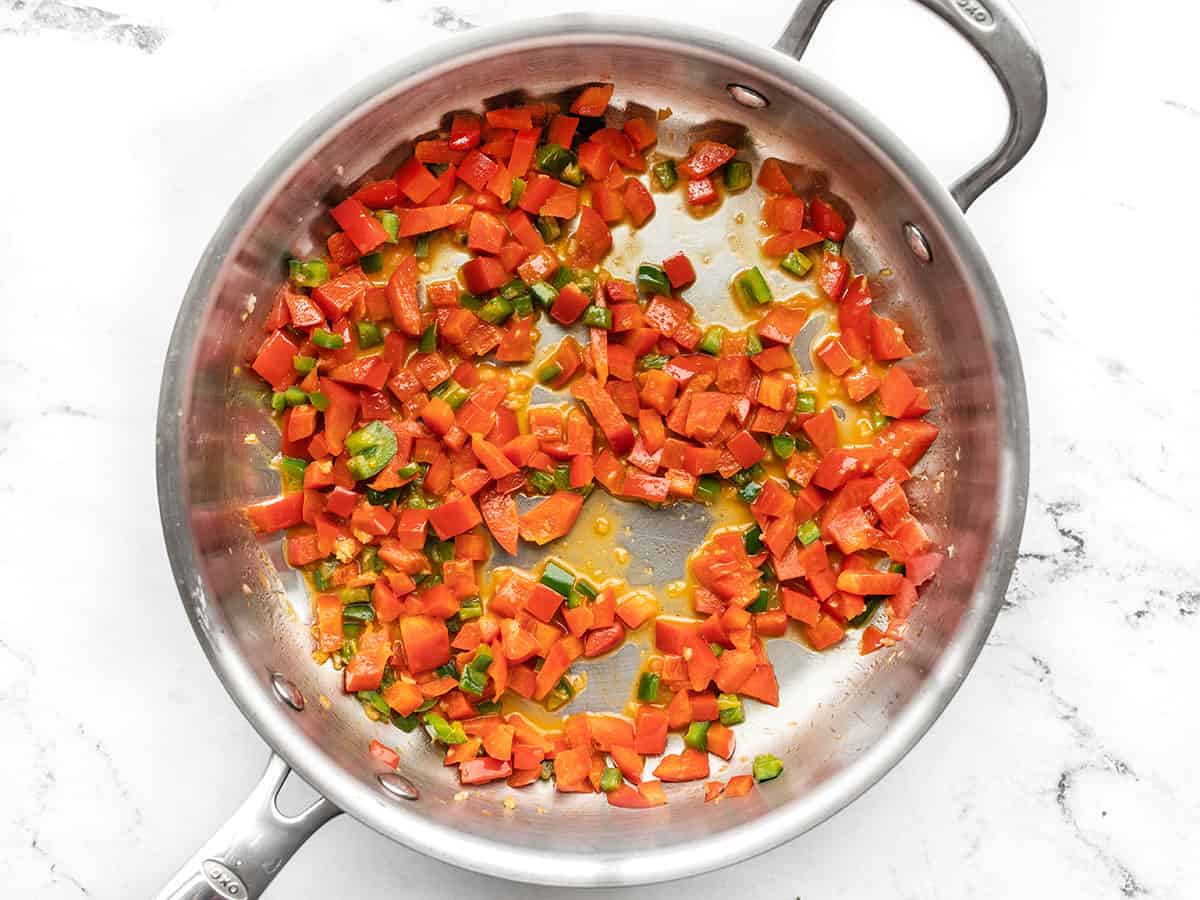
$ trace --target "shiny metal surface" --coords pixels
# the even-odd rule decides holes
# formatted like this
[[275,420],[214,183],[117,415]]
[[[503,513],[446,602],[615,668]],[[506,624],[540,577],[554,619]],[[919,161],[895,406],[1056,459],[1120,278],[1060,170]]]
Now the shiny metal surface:
[[[1027,496],[1028,441],[1024,387],[1017,347],[997,285],[953,198],[880,123],[836,90],[782,54],[700,30],[632,19],[568,16],[469,34],[401,62],[361,84],[295,134],[240,195],[203,256],[184,300],[165,363],[159,413],[158,480],[164,534],[183,602],[201,645],[232,698],[269,745],[328,800],[306,821],[314,827],[339,809],[409,847],[461,866],[512,879],[553,884],[630,884],[679,878],[738,861],[798,835],[833,814],[881,778],[930,727],[965,677],[995,619],[1015,558]],[[904,644],[863,659],[851,645],[818,656],[792,640],[770,642],[784,700],[777,710],[751,702],[731,771],[745,771],[753,754],[771,751],[785,761],[785,776],[741,802],[703,806],[700,785],[671,786],[669,806],[620,816],[594,797],[555,794],[545,784],[515,792],[501,786],[464,792],[425,737],[371,722],[341,690],[339,674],[311,663],[310,606],[301,579],[284,565],[279,541],[257,542],[239,511],[244,504],[277,492],[277,476],[268,466],[278,440],[258,386],[246,371],[286,251],[300,256],[318,246],[333,227],[324,210],[363,177],[390,170],[405,151],[396,143],[439,126],[450,112],[526,89],[539,95],[602,79],[617,81],[614,109],[629,103],[674,111],[661,125],[661,150],[677,156],[701,133],[742,143],[745,157],[794,159],[858,215],[845,249],[858,269],[879,276],[882,308],[920,338],[912,368],[932,389],[941,437],[915,486],[912,500],[953,555],[927,591]],[[629,268],[681,248],[704,262],[688,295],[702,317],[729,317],[728,276],[756,252],[755,206],[749,194],[731,196],[715,214],[693,220],[677,194],[658,198],[659,212],[641,232],[619,226],[611,269]],[[629,508],[613,538],[634,556],[626,573],[631,582],[666,581],[710,525],[703,510]],[[573,709],[608,707],[628,690],[629,654],[601,660]],[[262,826],[281,862],[312,831],[263,822],[261,787],[221,833]],[[380,790],[380,766],[365,753],[372,737],[396,747],[419,801],[401,803]],[[222,859],[258,892],[261,857],[239,840],[224,840],[231,853],[200,852],[176,881],[193,886],[203,858]],[[611,567],[610,545],[590,537],[550,549],[586,567],[590,555]],[[913,259],[901,226],[919,221],[937,252],[929,265]],[[276,700],[272,672],[289,678],[309,701],[299,714]],[[742,84],[770,99],[766,109],[746,108],[730,97],[729,84]],[[770,269],[777,296],[790,283]],[[613,502],[596,491],[588,506]],[[176,891],[161,896],[220,896]]]

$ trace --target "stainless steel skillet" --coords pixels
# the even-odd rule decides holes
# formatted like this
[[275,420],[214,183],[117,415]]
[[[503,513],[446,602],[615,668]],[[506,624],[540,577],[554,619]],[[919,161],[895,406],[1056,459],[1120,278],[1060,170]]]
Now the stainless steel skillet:
[[[920,0],[974,45],[994,70],[1010,103],[1009,129],[997,151],[947,191],[875,117],[797,63],[830,0],[804,0],[773,50],[665,22],[573,15],[471,33],[397,63],[352,90],[294,134],[239,196],[203,255],[183,302],[165,361],[158,420],[158,486],[165,539],[182,599],[196,635],[230,695],[273,751],[264,779],[224,827],[189,860],[159,896],[166,898],[254,898],[313,831],[340,811],[414,849],[460,866],[511,879],[562,885],[635,884],[683,877],[726,865],[776,846],[830,817],[881,778],[926,731],[952,697],[982,646],[1004,595],[1017,549],[1027,497],[1028,439],[1024,384],[1017,348],[999,290],[961,212],[1029,150],[1044,117],[1047,90],[1040,60],[1024,27],[1004,0]],[[921,338],[914,367],[935,389],[935,419],[943,431],[916,494],[923,515],[954,554],[925,596],[905,644],[862,660],[853,649],[815,656],[793,641],[771,643],[784,701],[778,710],[756,706],[739,735],[739,757],[770,751],[785,761],[786,776],[747,800],[704,806],[689,785],[677,788],[668,807],[621,814],[592,798],[523,791],[509,810],[503,787],[466,795],[420,733],[407,737],[363,717],[357,703],[341,695],[336,674],[311,663],[304,585],[283,563],[278,545],[259,545],[238,510],[277,489],[270,461],[274,430],[243,367],[279,271],[281,252],[305,253],[328,233],[325,203],[391,159],[398,142],[437,127],[444,113],[516,91],[550,93],[591,81],[617,82],[616,109],[627,101],[674,110],[662,129],[662,150],[679,156],[702,128],[744,133],[747,156],[802,161],[857,213],[847,250],[857,270],[887,274],[883,307]],[[703,221],[691,221],[661,200],[657,219],[626,243],[629,262],[661,258],[681,244],[712,259],[689,294],[703,316],[718,317],[729,272],[755,248],[740,236],[736,204]],[[661,579],[707,524],[631,513],[628,549]],[[292,768],[325,798],[292,819],[278,812],[274,796]],[[400,747],[400,775],[385,778],[363,750],[374,735]]]

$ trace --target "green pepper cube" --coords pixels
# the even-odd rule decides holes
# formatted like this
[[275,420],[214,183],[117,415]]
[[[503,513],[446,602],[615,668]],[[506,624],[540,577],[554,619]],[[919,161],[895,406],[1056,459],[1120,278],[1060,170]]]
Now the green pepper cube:
[[582,324],[589,327],[600,328],[607,331],[612,329],[612,314],[611,310],[597,306],[593,304],[588,306],[585,310],[582,317]]
[[809,414],[815,413],[817,405],[817,395],[812,392],[799,392],[796,398],[795,409],[796,413]]
[[738,490],[738,497],[744,502],[750,504],[754,503],[761,491],[763,486],[761,482],[749,481]]
[[359,346],[362,349],[368,349],[379,345],[383,343],[383,337],[381,329],[376,323],[365,320],[359,320],[355,325],[356,333]]
[[293,355],[293,367],[296,372],[300,374],[307,374],[313,370],[317,364],[317,358],[303,355]]
[[282,456],[280,460],[279,467],[283,489],[287,492],[299,491],[303,485],[303,478],[308,462],[304,459]]
[[778,458],[785,460],[790,458],[794,453],[796,449],[796,442],[792,436],[784,434],[780,434],[772,436],[772,447],[773,451]]
[[558,176],[574,161],[574,154],[557,143],[546,143],[537,148],[534,157],[535,164],[538,170]]
[[318,328],[314,329],[311,335],[311,340],[315,345],[324,349],[341,349],[344,345],[344,341],[341,335],[335,334],[323,328]]
[[810,545],[820,537],[820,529],[815,520],[809,519],[797,528],[797,538],[805,548]]
[[780,267],[786,271],[798,277],[804,277],[812,269],[813,264],[809,257],[802,251],[798,249],[793,249],[780,261]]
[[609,766],[603,769],[600,781],[600,788],[602,792],[609,793],[615,791],[622,785],[622,777],[619,769]]
[[300,287],[314,287],[322,285],[329,280],[329,272],[327,264],[322,260],[318,259],[303,261],[291,258],[288,262],[290,279]]
[[374,274],[382,271],[384,261],[382,252],[373,252],[360,257],[359,262],[362,271],[367,274]]
[[519,204],[527,188],[527,183],[525,179],[520,177],[513,177],[512,182],[511,194],[507,204],[508,208],[515,209]]
[[553,381],[562,375],[562,368],[556,362],[551,362],[538,369],[537,374],[537,380],[543,384],[547,384]]
[[397,452],[397,443],[395,433],[381,421],[372,421],[366,426],[351,433],[345,440],[345,446],[350,455],[347,466],[352,476],[357,480],[363,480],[374,476],[388,464]]
[[481,298],[467,291],[462,291],[459,296],[459,305],[463,308],[474,312],[479,310],[483,305],[485,301]]
[[712,325],[706,329],[700,342],[698,348],[700,351],[716,357],[720,354],[726,332],[725,328],[719,325]]
[[719,693],[717,701],[718,714],[721,724],[728,726],[739,724],[745,721],[744,707],[740,697],[731,693]]
[[479,318],[492,325],[500,325],[513,314],[513,303],[501,296],[496,296],[485,302],[476,313]]
[[307,404],[309,399],[307,393],[298,387],[294,386],[290,386],[284,392],[285,401],[287,406],[298,406]]
[[690,724],[684,737],[685,745],[696,750],[707,751],[707,735],[710,724],[708,721],[697,721]]
[[465,743],[467,739],[464,728],[460,722],[451,723],[438,713],[430,711],[425,714],[425,723],[430,732],[433,739],[445,744],[456,744]]
[[825,239],[822,244],[822,251],[838,256],[843,256],[843,246],[842,242],[834,241],[829,239]]
[[720,481],[714,475],[703,475],[698,479],[695,491],[695,499],[702,503],[709,504],[714,502],[718,499],[720,492]]
[[428,258],[430,251],[430,233],[424,233],[417,236],[414,241],[414,247],[413,254],[416,259],[424,259]]
[[769,589],[764,587],[759,589],[754,601],[746,607],[747,612],[758,613],[767,611],[771,594]]
[[763,547],[761,527],[755,524],[743,532],[743,541],[746,551],[750,555],[756,555],[762,551]]
[[535,302],[543,309],[549,309],[553,304],[558,295],[558,290],[550,284],[543,282],[536,282],[530,288]]
[[553,493],[555,489],[554,477],[550,473],[535,469],[530,469],[526,475],[526,479],[528,486],[532,488],[537,495],[544,495]]
[[573,160],[565,166],[559,174],[559,179],[563,182],[575,186],[582,186],[585,177],[582,169],[578,162]]
[[762,754],[755,757],[752,766],[753,776],[756,782],[763,782],[771,780],[779,776],[783,770],[783,764],[778,758],[770,754]]
[[658,698],[660,682],[660,675],[650,672],[643,672],[640,677],[637,692],[637,697],[640,702],[655,702]]
[[551,243],[558,240],[562,233],[559,221],[555,217],[539,215],[535,224],[544,241]]
[[746,300],[757,305],[762,305],[771,301],[773,297],[765,278],[756,265],[744,271],[738,278],[738,284]]
[[648,354],[639,358],[637,365],[638,370],[660,369],[664,368],[667,363],[670,362],[670,358],[664,355],[658,354]]
[[552,560],[546,563],[540,582],[566,598],[576,582],[575,576],[570,572]]
[[664,191],[669,191],[674,188],[678,181],[678,177],[674,160],[666,159],[654,164],[652,168],[652,174]]
[[750,329],[747,334],[747,355],[753,356],[763,352],[763,347],[759,335],[755,329]]
[[749,162],[741,160],[732,160],[724,167],[724,184],[726,189],[732,192],[742,191],[750,186],[752,179],[752,170]]
[[397,214],[390,210],[378,210],[374,214],[377,219],[383,227],[388,235],[388,242],[393,243],[398,243],[399,222],[399,218]]
[[436,319],[422,332],[419,343],[419,350],[423,353],[432,353],[437,350],[438,328]]
[[648,263],[643,263],[638,266],[636,277],[637,288],[646,296],[656,294],[670,296],[671,292],[670,282],[664,270],[659,266]]

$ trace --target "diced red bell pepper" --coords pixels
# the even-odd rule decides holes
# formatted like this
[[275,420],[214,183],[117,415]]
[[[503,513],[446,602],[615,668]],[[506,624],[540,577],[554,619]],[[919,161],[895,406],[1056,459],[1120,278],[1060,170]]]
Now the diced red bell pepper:
[[604,388],[591,375],[584,375],[575,381],[571,388],[572,394],[586,406],[600,428],[614,453],[623,456],[631,450],[634,442],[633,430]]
[[477,191],[485,191],[489,182],[497,172],[499,165],[496,161],[478,149],[472,149],[462,161],[458,168],[458,178],[469,185]]
[[912,350],[907,344],[904,337],[904,330],[893,320],[879,316],[871,316],[871,352],[876,359],[888,361],[904,358],[912,354]]
[[440,205],[400,209],[397,213],[400,220],[398,233],[401,237],[412,236],[454,226],[466,221],[475,208],[465,203],[449,203]]
[[508,168],[512,176],[525,178],[534,156],[541,132],[540,128],[519,129],[514,138],[512,151],[508,163]]
[[583,499],[582,495],[568,491],[557,491],[519,517],[519,533],[522,538],[539,545],[543,545],[568,533],[575,522],[582,507]]
[[264,341],[260,347],[251,368],[277,391],[283,391],[294,382],[296,374],[293,365],[293,358],[298,352],[298,346],[281,331],[274,331]]
[[559,114],[553,117],[549,123],[546,137],[547,143],[556,144],[567,149],[571,147],[579,121],[577,117]]
[[603,116],[614,91],[614,84],[600,84],[585,87],[572,103],[570,109],[573,114],[580,116],[598,117]]
[[468,248],[474,251],[492,254],[498,254],[507,236],[507,230],[501,221],[490,213],[483,211],[477,211],[471,216],[468,232]]
[[679,167],[682,175],[693,180],[702,178],[710,174],[733,158],[736,152],[734,148],[719,142],[708,140],[703,140],[694,146],[691,156]]
[[655,213],[655,201],[646,186],[636,178],[628,177],[624,185],[623,198],[626,209],[635,227],[640,227]]
[[687,286],[696,280],[696,274],[694,268],[685,253],[681,251],[663,260],[662,264],[672,288],[678,289]]
[[840,300],[844,292],[849,273],[849,264],[845,258],[829,251],[825,251],[822,256],[818,281],[819,285],[829,298],[836,302]]
[[476,257],[466,262],[460,269],[468,290],[474,295],[482,295],[498,289],[510,280],[508,272],[500,261],[491,257]]
[[381,223],[361,201],[352,196],[331,209],[331,215],[361,253],[369,253],[389,238],[388,233]]
[[812,200],[812,217],[814,228],[831,241],[840,241],[844,239],[847,228],[844,220],[834,207],[822,198],[818,197]]
[[483,518],[470,497],[461,497],[442,504],[429,512],[429,521],[442,541],[472,529],[481,522]]
[[898,366],[892,365],[878,388],[877,403],[880,412],[891,418],[902,418],[917,397],[917,389],[906,371]]
[[397,189],[415,203],[422,203],[435,191],[438,186],[437,178],[430,172],[420,160],[413,156],[408,159],[395,174],[394,181]]
[[[579,222],[568,246],[568,261],[573,266],[581,268],[590,269],[597,265],[612,248],[613,240],[611,232],[604,219],[590,206],[584,206],[580,212]],[[574,287],[573,282],[566,287]]]
[[719,198],[714,184],[711,178],[703,177],[688,182],[686,188],[686,200],[689,206],[707,206],[716,202]]
[[301,491],[272,498],[246,507],[246,513],[254,527],[261,533],[270,533],[299,524],[303,521],[302,513],[304,496]]

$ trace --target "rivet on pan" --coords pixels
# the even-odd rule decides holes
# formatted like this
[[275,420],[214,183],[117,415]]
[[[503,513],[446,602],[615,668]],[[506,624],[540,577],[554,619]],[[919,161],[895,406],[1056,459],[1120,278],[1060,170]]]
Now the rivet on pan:
[[378,775],[378,781],[385,790],[395,796],[405,800],[414,801],[419,799],[419,792],[409,779],[399,774],[389,772]]
[[746,86],[734,83],[727,84],[727,90],[733,99],[741,105],[756,109],[761,109],[769,106],[769,100],[758,91]]
[[928,242],[922,231],[914,223],[906,222],[903,227],[904,235],[912,253],[921,261],[927,263],[932,262],[932,252]]
[[304,697],[294,683],[278,672],[272,673],[271,680],[272,687],[277,697],[286,704],[297,711],[302,711],[305,706]]

